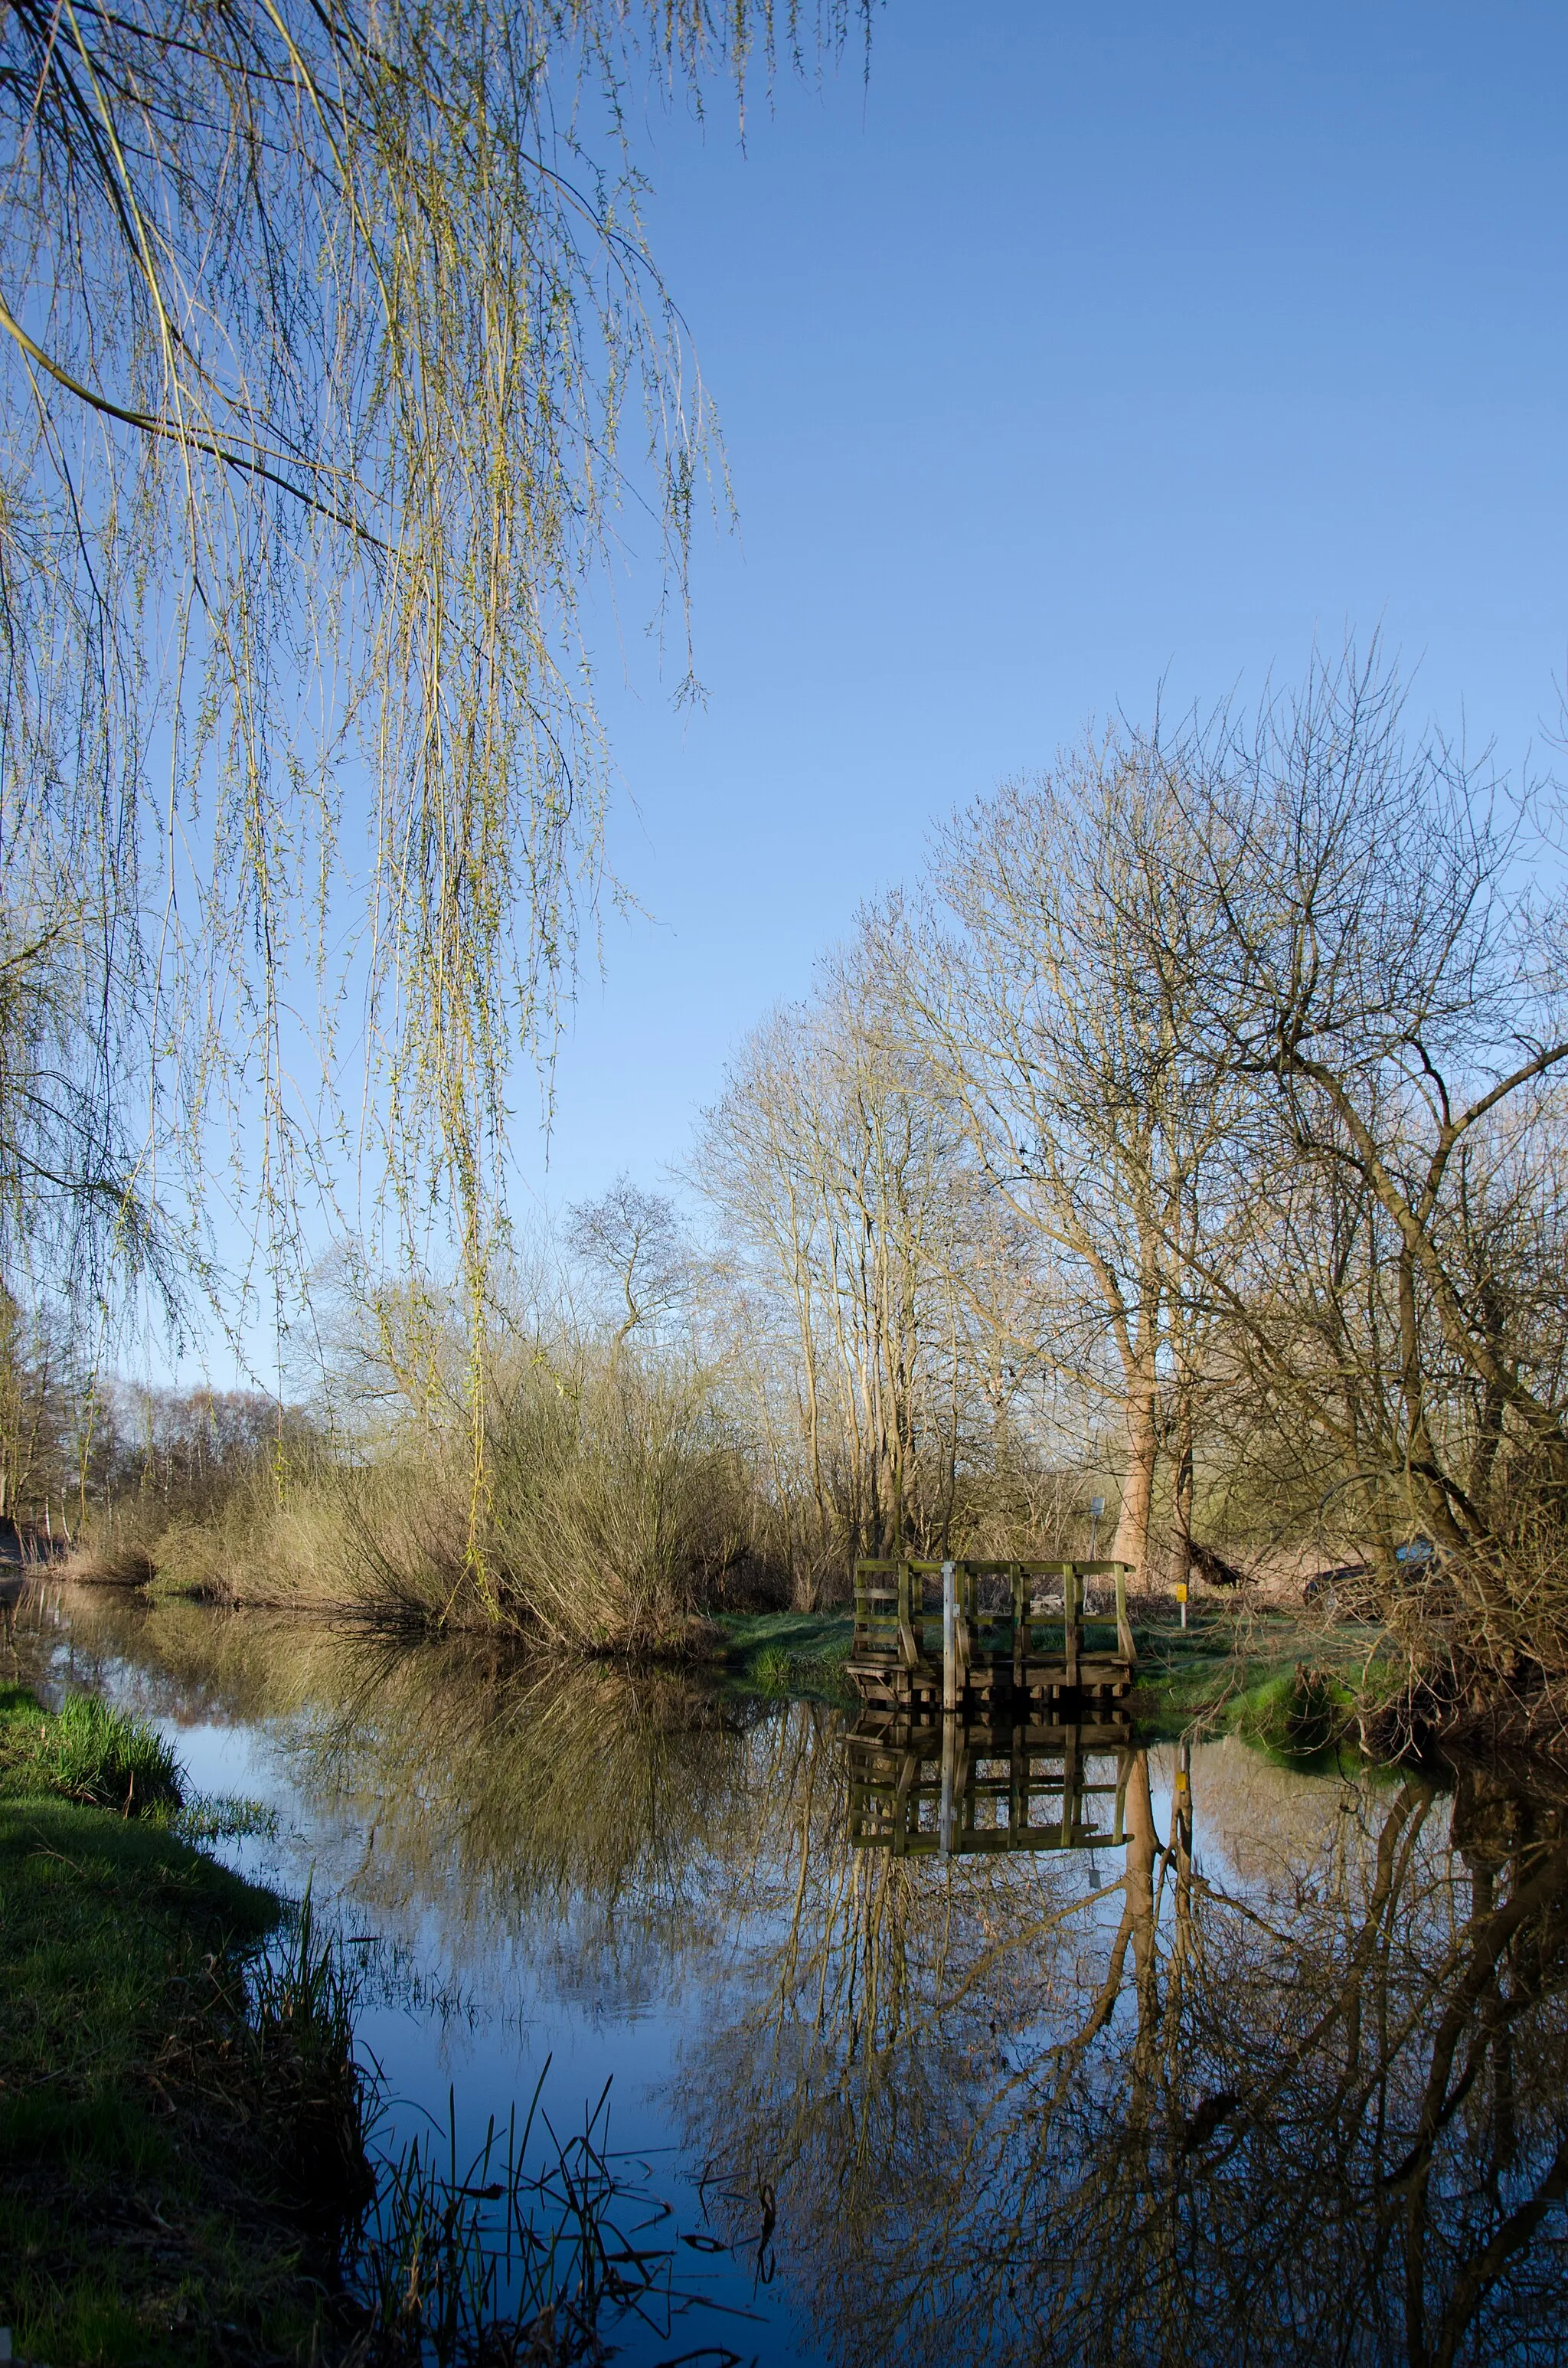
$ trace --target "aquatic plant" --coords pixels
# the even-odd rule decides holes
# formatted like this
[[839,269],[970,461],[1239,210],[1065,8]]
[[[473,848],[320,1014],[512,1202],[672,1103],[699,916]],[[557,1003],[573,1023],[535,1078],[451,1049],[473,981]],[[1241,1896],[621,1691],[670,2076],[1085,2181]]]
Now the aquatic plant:
[[319,1928],[309,1887],[298,1912],[285,1922],[280,1941],[256,1963],[248,1975],[245,2023],[251,2037],[257,2082],[277,2135],[277,2165],[289,2199],[309,2209],[317,2226],[342,2237],[357,2226],[374,2192],[367,2146],[378,2106],[374,2083],[355,2056],[354,2030],[358,1981],[335,1933]]
[[[437,2368],[478,2368],[479,2362],[596,2361],[607,2356],[601,2335],[619,2317],[673,2305],[674,2244],[645,2241],[669,2210],[608,2146],[608,2081],[578,2133],[562,2141],[539,2109],[550,2061],[546,2061],[519,2131],[515,2113],[502,2133],[492,2119],[478,2152],[460,2169],[453,2103],[444,2137],[413,2141],[385,2172],[366,2230],[356,2271],[371,2316],[365,2353],[372,2361],[434,2361]],[[528,2167],[536,2118],[547,2133],[542,2168]]]
[[174,1826],[180,1839],[193,1844],[208,1841],[259,1836],[268,1839],[276,1839],[279,1823],[277,1810],[267,1804],[253,1798],[227,1795],[200,1795],[184,1802]]

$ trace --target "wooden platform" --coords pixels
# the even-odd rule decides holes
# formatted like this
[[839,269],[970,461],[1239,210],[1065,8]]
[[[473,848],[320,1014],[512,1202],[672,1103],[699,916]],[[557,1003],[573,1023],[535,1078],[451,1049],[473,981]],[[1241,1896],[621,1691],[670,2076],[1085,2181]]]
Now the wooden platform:
[[1118,1848],[1124,1844],[1124,1800],[1134,1747],[1132,1725],[1123,1714],[1080,1722],[963,1720],[948,1715],[927,1721],[867,1709],[846,1737],[851,1846],[902,1857]]
[[[1126,1607],[1127,1565],[1119,1562],[935,1562],[901,1559],[858,1562],[854,1577],[855,1635],[846,1672],[866,1702],[915,1713],[950,1712],[1066,1717],[1113,1704],[1131,1690],[1137,1659]],[[1114,1617],[1086,1618],[1084,1608],[1089,1583],[1097,1577],[1113,1582]]]

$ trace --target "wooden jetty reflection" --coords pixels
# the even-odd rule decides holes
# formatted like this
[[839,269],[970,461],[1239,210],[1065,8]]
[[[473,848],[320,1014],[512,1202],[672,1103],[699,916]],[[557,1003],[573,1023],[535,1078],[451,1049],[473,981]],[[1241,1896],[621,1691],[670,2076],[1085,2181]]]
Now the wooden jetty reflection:
[[923,1719],[867,1708],[846,1736],[851,1846],[906,1856],[1118,1848],[1123,1845],[1127,1789],[1136,1753],[1131,1722],[1119,1713],[1085,1721],[966,1718],[949,1714]]
[[[858,1561],[854,1579],[855,1629],[847,1674],[866,1702],[911,1710],[991,1713],[1000,1707],[1066,1717],[1085,1702],[1104,1708],[1128,1693],[1137,1659],[1127,1609],[1127,1565],[1118,1561],[995,1562],[967,1560],[928,1562],[907,1559]],[[1114,1618],[1093,1618],[1086,1612],[1090,1580],[1112,1581]]]

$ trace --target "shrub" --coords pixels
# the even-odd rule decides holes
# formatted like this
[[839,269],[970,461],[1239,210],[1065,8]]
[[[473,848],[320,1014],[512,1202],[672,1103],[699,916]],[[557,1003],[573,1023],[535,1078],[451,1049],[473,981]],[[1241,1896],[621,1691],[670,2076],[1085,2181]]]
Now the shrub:
[[679,1645],[710,1585],[744,1545],[746,1532],[746,1487],[741,1459],[718,1414],[710,1383],[700,1371],[648,1365],[613,1352],[561,1368],[535,1365],[507,1396],[493,1434],[494,1564],[511,1607],[555,1643],[581,1649],[659,1649]]

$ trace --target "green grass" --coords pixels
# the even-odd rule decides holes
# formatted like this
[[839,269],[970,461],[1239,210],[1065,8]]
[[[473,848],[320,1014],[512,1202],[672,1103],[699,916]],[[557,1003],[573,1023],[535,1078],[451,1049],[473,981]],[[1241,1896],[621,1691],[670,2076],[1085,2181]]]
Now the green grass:
[[0,1687],[0,1799],[48,1794],[133,1816],[177,1808],[181,1798],[181,1771],[171,1748],[145,1723],[109,1707],[93,1695],[68,1695],[58,1715],[48,1714],[26,1688]]
[[725,1639],[721,1661],[732,1683],[743,1691],[778,1698],[849,1699],[849,1691],[842,1670],[851,1650],[853,1622],[846,1613],[723,1614],[714,1622]]
[[[1376,1633],[1347,1624],[1328,1633],[1287,1612],[1261,1612],[1240,1622],[1227,1610],[1199,1610],[1184,1631],[1174,1623],[1142,1624],[1136,1631],[1139,1661],[1136,1684],[1125,1706],[1150,1737],[1179,1737],[1199,1724],[1214,1732],[1237,1730],[1267,1748],[1297,1758],[1332,1748],[1358,1696],[1378,1686],[1378,1665],[1367,1661]],[[842,1673],[852,1645],[853,1622],[846,1612],[720,1615],[714,1622],[725,1640],[720,1661],[729,1684],[739,1691],[775,1699],[809,1697],[850,1702],[855,1697]],[[1109,1642],[1115,1631],[1104,1622],[1089,1623],[1091,1641]]]
[[1234,1732],[1280,1756],[1298,1759],[1334,1750],[1351,1729],[1355,1705],[1378,1689],[1377,1631],[1346,1625],[1328,1633],[1287,1612],[1267,1612],[1240,1622],[1223,1613],[1198,1616],[1186,1632],[1172,1624],[1138,1628],[1139,1668],[1129,1706],[1141,1729],[1153,1736],[1176,1736],[1200,1726],[1211,1732]]
[[[1124,1706],[1149,1737],[1180,1738],[1198,1725],[1212,1732],[1236,1731],[1266,1749],[1297,1759],[1336,1748],[1358,1702],[1376,1697],[1381,1673],[1374,1656],[1378,1632],[1346,1623],[1328,1632],[1287,1611],[1255,1612],[1241,1622],[1224,1607],[1218,1611],[1196,1610],[1186,1631],[1173,1622],[1140,1624],[1135,1633],[1139,1656],[1137,1681]],[[851,1702],[855,1698],[842,1672],[852,1645],[853,1622],[846,1613],[722,1614],[715,1622],[725,1640],[721,1660],[729,1683],[738,1691],[777,1699],[801,1696]],[[1092,1629],[1108,1641],[1115,1631],[1100,1622]]]
[[[309,2356],[326,2253],[287,2177],[290,2160],[321,2157],[324,2137],[342,2129],[347,2012],[305,1926],[280,1952],[269,1989],[251,1960],[283,1912],[276,1896],[230,1873],[172,1829],[178,1770],[150,1731],[101,1708],[51,1715],[14,1688],[0,1700],[0,2324],[11,2327],[16,2353],[61,2367]],[[316,2060],[336,2044],[335,2090]],[[79,1794],[97,1786],[117,1805],[95,1806]]]

